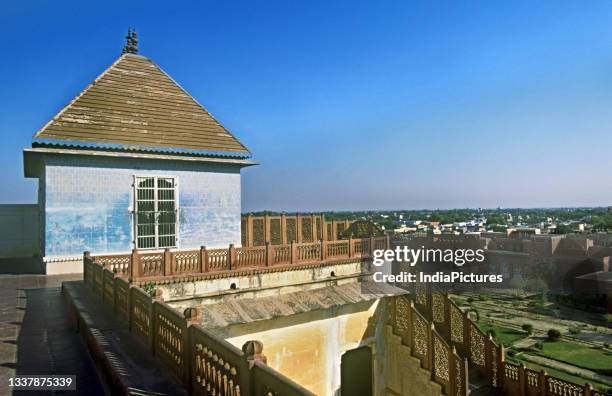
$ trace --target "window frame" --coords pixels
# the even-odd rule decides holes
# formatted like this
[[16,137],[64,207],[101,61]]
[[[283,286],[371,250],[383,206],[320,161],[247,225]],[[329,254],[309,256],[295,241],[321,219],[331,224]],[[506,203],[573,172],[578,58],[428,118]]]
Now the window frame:
[[[167,248],[179,248],[180,244],[179,233],[179,227],[180,223],[179,214],[179,177],[175,175],[151,174],[134,174],[132,178],[132,192],[133,198],[132,203],[133,207],[132,214],[132,228],[134,236],[133,241],[133,247],[138,250],[163,250]],[[153,178],[153,198],[155,218],[154,229],[155,231],[153,236],[155,242],[153,247],[138,247],[139,243],[138,222],[138,178]],[[159,201],[158,190],[158,179],[172,179],[174,183],[173,189],[174,191],[174,208],[175,216],[174,245],[161,247],[159,246],[160,238],[159,231],[158,212]]]

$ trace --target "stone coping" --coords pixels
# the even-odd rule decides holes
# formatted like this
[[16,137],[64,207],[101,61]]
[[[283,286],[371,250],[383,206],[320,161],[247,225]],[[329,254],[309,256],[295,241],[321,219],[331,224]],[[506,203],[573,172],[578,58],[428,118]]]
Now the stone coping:
[[119,320],[85,287],[83,281],[62,282],[62,292],[67,302],[72,319],[96,365],[99,374],[106,386],[107,394],[118,395],[189,395],[179,383],[129,330],[126,323]]

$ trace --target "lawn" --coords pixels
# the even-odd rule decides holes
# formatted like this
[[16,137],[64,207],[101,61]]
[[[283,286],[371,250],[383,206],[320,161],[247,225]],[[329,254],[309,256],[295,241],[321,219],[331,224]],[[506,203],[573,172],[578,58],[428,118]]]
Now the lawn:
[[575,366],[591,370],[604,375],[612,375],[612,352],[607,351],[599,348],[594,348],[564,341],[558,341],[554,342],[548,341],[543,343],[542,349],[534,353],[539,355],[567,363],[571,364]]
[[482,320],[477,323],[480,329],[487,334],[488,334],[491,329],[495,332],[495,340],[498,344],[502,344],[507,347],[512,345],[515,342],[526,337],[527,337],[527,333],[509,328],[496,325],[486,320]]

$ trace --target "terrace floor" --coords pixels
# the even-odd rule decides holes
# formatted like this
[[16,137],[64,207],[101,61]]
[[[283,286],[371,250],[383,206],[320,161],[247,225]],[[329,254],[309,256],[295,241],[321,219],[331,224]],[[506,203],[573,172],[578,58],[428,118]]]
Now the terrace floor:
[[[61,291],[61,282],[68,280],[80,279],[82,274],[57,276],[35,275],[0,275],[0,395],[22,395],[31,393],[38,395],[62,394],[95,396],[104,394],[92,360],[79,336],[70,324],[68,313]],[[54,392],[48,391],[12,391],[8,386],[8,378],[17,375],[76,375],[77,391]]]

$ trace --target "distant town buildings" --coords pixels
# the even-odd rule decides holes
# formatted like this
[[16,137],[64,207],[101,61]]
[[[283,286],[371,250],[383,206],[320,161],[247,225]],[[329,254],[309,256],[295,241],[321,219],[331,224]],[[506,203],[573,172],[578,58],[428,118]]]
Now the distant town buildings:
[[601,301],[600,308],[612,313],[612,274],[610,276],[612,256],[612,234],[559,235],[543,234],[536,228],[509,229],[505,232],[487,232],[458,235],[451,234],[431,235],[423,233],[396,235],[393,240],[395,245],[406,246],[415,249],[450,249],[454,250],[467,249],[483,249],[485,253],[485,262],[461,268],[462,270],[491,274],[503,274],[505,287],[519,287],[524,279],[539,279],[545,282],[547,289],[556,293],[585,294],[598,295]]
[[[446,223],[426,219],[412,220],[406,219],[402,213],[396,216],[395,227],[391,230],[396,234],[406,234],[422,232],[435,235],[448,234],[458,235],[472,233],[481,233],[491,231],[500,232],[504,232],[508,234],[515,233],[534,235],[557,234],[563,234],[573,232],[586,233],[591,231],[591,226],[583,221],[576,220],[557,221],[549,216],[545,221],[535,222],[529,222],[522,216],[516,216],[517,222],[513,222],[513,217],[511,213],[505,214],[503,223],[489,221],[488,217],[483,217],[467,219],[450,223]],[[384,219],[388,219],[389,215],[384,215]]]

